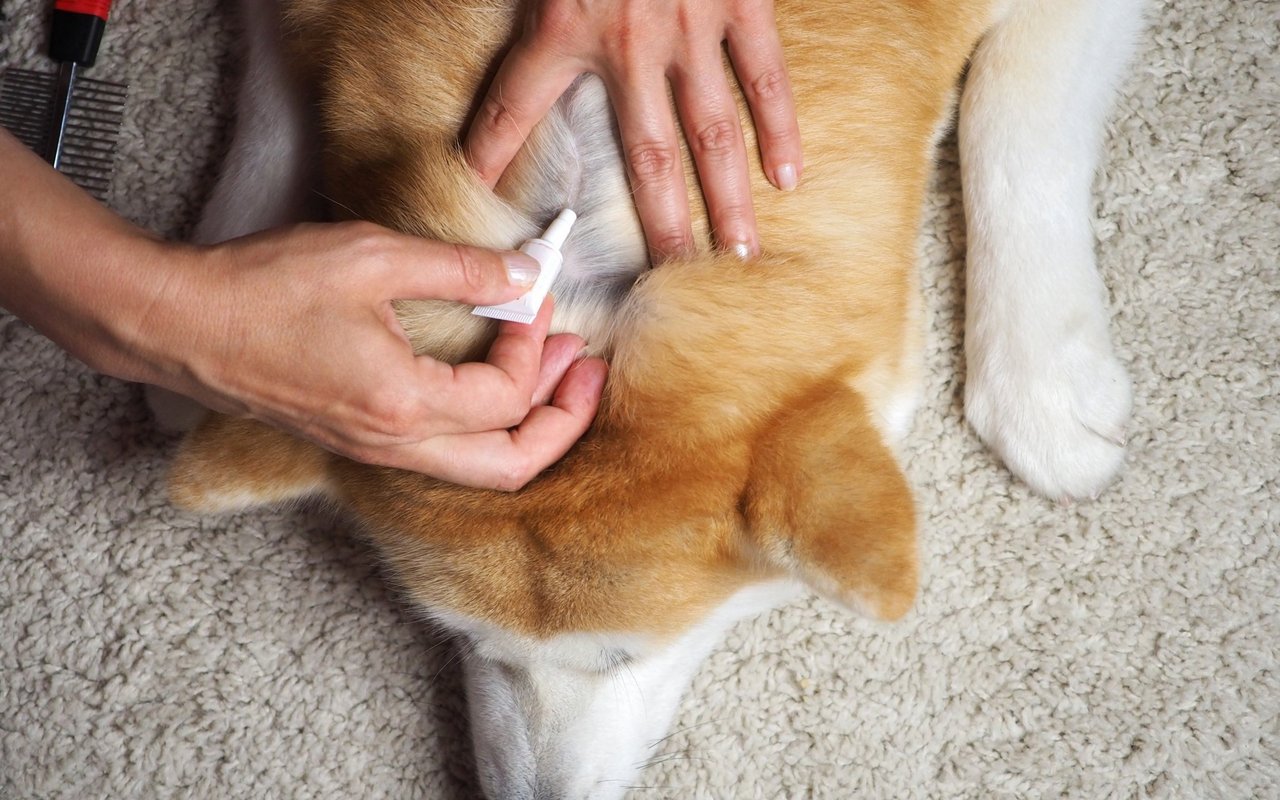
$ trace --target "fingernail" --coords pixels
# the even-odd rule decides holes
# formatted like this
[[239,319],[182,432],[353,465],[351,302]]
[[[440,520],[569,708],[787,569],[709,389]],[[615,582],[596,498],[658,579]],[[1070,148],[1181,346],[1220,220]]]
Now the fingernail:
[[740,260],[745,261],[749,260],[753,254],[752,249],[748,243],[740,241],[732,245],[731,250]]
[[790,191],[796,188],[797,184],[797,172],[794,164],[786,163],[779,166],[775,172],[775,181],[778,188],[784,191]]
[[531,287],[536,281],[541,271],[541,266],[536,260],[526,254],[515,251],[509,251],[503,254],[503,258],[511,284],[523,287]]

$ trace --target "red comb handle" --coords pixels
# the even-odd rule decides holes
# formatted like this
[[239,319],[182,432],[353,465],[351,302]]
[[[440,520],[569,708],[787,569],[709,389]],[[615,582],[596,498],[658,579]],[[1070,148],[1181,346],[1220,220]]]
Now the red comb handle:
[[105,21],[107,20],[112,0],[55,0],[55,10],[96,16]]
[[73,62],[82,66],[91,66],[95,61],[110,9],[111,0],[55,0],[50,54],[56,61]]

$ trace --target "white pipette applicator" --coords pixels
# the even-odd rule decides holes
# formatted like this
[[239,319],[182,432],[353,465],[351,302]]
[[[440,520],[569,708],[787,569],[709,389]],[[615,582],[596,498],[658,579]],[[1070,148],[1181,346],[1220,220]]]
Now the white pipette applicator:
[[515,300],[500,305],[475,307],[473,314],[500,320],[513,321],[528,324],[533,321],[558,274],[563,264],[563,254],[561,250],[577,217],[575,212],[567,208],[562,210],[540,237],[527,240],[518,249],[538,261],[541,268],[538,278],[528,292]]

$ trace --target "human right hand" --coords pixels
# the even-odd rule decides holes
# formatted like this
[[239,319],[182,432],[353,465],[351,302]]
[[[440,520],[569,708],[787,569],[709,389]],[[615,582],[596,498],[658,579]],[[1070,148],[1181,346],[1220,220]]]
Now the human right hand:
[[519,488],[566,452],[591,424],[607,370],[600,358],[578,359],[585,341],[569,333],[548,337],[551,300],[532,324],[502,323],[485,362],[451,365],[413,354],[392,309],[392,299],[444,299],[479,305],[503,303],[522,295],[537,275],[538,263],[523,254],[444,244],[399,234],[365,222],[305,225],[260,234],[209,248],[188,251],[182,264],[158,268],[173,273],[140,326],[138,350],[153,365],[164,364],[164,384],[217,410],[257,418],[360,461],[413,470],[459,484],[510,490]]
[[397,233],[369,223],[312,224],[273,230],[207,248],[163,242],[101,206],[0,128],[0,304],[90,366],[115,377],[156,385],[190,396],[216,410],[261,419],[356,460],[418,471],[462,485],[516,490],[565,453],[592,423],[607,370],[603,360],[578,358],[584,343],[573,335],[547,336],[551,303],[531,325],[503,324],[485,363],[454,366],[414,355],[393,311],[392,300],[433,298],[488,305],[510,301],[523,294],[536,275],[537,262],[522,254],[443,244]]

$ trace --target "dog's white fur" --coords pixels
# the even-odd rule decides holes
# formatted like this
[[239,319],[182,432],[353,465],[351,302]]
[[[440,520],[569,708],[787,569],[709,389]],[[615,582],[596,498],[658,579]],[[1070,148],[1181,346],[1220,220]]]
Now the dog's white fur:
[[981,436],[1023,480],[1043,494],[1060,499],[1095,496],[1119,471],[1132,400],[1128,375],[1113,353],[1109,337],[1106,292],[1095,267],[1090,187],[1100,152],[1105,117],[1141,23],[1142,4],[1133,0],[1078,0],[1071,2],[1015,2],[984,40],[973,59],[961,106],[959,127],[962,176],[968,232],[966,327],[966,416]]
[[774,581],[744,588],[675,640],[658,646],[646,637],[612,633],[561,635],[542,642],[452,615],[437,615],[438,621],[464,637],[463,665],[478,772],[487,797],[504,799],[543,797],[535,792],[551,790],[546,797],[603,799],[621,796],[644,767],[657,755],[682,697],[696,670],[733,623],[770,609],[803,592],[798,581]]
[[[968,234],[967,354],[966,415],[978,432],[1033,489],[1055,498],[1092,496],[1111,480],[1122,463],[1124,431],[1131,405],[1129,382],[1109,343],[1107,299],[1094,262],[1089,187],[1098,159],[1105,115],[1141,24],[1142,0],[1009,0],[1000,6],[972,62],[960,107],[960,145]],[[568,635],[540,641],[454,614],[438,613],[436,620],[461,636],[478,766],[485,791],[491,798],[613,798],[621,796],[658,747],[692,674],[729,624],[791,598],[798,587],[784,581],[745,589],[677,640],[659,645],[640,635]],[[229,160],[195,237],[210,243],[308,217],[313,211],[307,114],[303,98],[289,82],[278,44],[275,2],[243,0],[249,58]],[[917,398],[907,396],[883,427],[893,437],[904,435]]]

